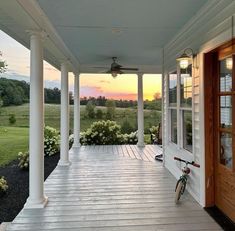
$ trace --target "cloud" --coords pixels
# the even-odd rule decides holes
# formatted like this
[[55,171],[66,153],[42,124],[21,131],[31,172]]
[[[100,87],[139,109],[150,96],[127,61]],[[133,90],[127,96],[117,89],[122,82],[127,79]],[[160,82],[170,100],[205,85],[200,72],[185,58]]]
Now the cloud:
[[87,86],[81,86],[80,91],[81,98],[82,97],[87,97],[91,96],[93,97],[97,97],[101,95],[104,95],[104,93],[101,87],[90,86],[86,85]]
[[110,81],[106,80],[100,80],[99,83],[105,83],[110,84]]
[[[23,75],[18,73],[13,70],[9,70],[5,73],[1,74],[1,76],[0,77],[22,81],[30,82],[30,77],[26,75]],[[58,81],[56,80],[45,80],[44,78],[44,87],[47,88],[54,88],[56,87],[60,89],[61,88],[60,84],[61,86],[59,79]]]
[[135,93],[119,93],[115,92],[117,93],[107,93],[105,96],[108,98],[113,99],[117,99],[117,100],[121,99],[126,100],[137,100],[137,94]]
[[133,100],[135,100],[137,99],[137,95],[134,93],[123,93],[116,92],[114,93],[110,92],[106,92],[100,87],[92,86],[88,86],[88,85],[86,86],[81,86],[80,93],[81,97],[86,97],[93,96],[91,97],[105,96],[106,98],[115,99]]
[[29,76],[20,74],[16,72],[13,70],[9,70],[5,73],[1,74],[1,78],[2,77],[9,79],[14,79],[16,80],[29,82],[30,80]]

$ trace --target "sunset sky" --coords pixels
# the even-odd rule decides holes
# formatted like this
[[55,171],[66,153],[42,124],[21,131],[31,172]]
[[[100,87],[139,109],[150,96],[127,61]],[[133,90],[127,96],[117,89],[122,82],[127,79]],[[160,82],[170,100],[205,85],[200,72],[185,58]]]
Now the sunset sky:
[[[80,81],[80,91],[81,97],[85,96],[87,97],[91,96],[95,97],[100,96],[104,96],[108,98],[117,99],[131,99],[135,100],[137,96],[137,76],[133,74],[126,74],[120,75],[114,79],[110,75],[106,74],[82,74]],[[5,32],[0,31],[0,39],[1,43],[0,50],[2,53],[2,59],[6,61],[8,65],[8,69],[6,73],[0,75],[2,77],[21,80],[29,81],[29,68],[30,54],[29,50],[4,33]],[[149,75],[145,74],[143,82],[144,86],[144,99],[153,100],[153,95],[157,92],[161,92],[161,75]],[[44,62],[44,71],[45,87],[52,88],[56,87],[60,88],[60,72],[52,66],[46,62]],[[71,72],[69,76],[69,81],[70,91],[73,91],[73,75]]]

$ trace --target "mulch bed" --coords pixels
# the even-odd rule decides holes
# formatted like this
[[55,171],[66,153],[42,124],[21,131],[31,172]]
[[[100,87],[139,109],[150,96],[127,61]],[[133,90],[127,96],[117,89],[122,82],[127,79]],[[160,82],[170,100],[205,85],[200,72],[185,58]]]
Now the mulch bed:
[[[18,166],[18,162],[19,161],[15,160],[8,165],[0,168],[0,176],[4,176],[8,183],[9,188],[4,196],[0,198],[0,223],[5,222],[11,222],[17,215],[23,207],[28,197],[29,193],[29,172],[26,170],[21,170]],[[57,165],[59,158],[59,154],[55,154],[57,155],[49,156],[44,158],[45,167],[44,168],[45,174],[45,179],[47,178]]]

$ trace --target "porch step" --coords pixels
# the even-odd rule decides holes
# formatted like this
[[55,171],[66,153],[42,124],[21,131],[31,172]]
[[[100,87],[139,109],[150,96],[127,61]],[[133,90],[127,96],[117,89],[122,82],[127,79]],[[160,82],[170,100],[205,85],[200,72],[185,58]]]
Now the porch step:
[[12,223],[10,222],[4,222],[0,224],[0,231],[5,231],[8,225]]

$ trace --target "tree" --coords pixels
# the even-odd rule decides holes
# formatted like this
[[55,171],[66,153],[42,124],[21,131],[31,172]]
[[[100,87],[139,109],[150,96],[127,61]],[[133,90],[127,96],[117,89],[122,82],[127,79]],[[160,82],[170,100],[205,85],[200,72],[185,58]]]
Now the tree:
[[87,105],[86,106],[86,113],[89,119],[90,118],[95,118],[95,106],[92,101],[88,101]]
[[10,114],[9,117],[9,123],[12,125],[16,123],[16,121],[15,114]]
[[101,109],[97,109],[96,116],[97,119],[102,119],[103,117],[103,111]]
[[3,105],[3,101],[0,96],[0,115],[1,113],[1,109]]
[[161,99],[161,93],[160,92],[156,92],[154,95],[154,99],[157,100]]
[[127,117],[123,122],[121,126],[121,132],[125,134],[125,133],[130,134],[132,132],[134,132],[134,128],[132,127],[130,123],[127,119]]
[[[0,73],[4,73],[6,71],[7,67],[7,65],[5,61],[0,60]],[[2,52],[0,52],[0,56],[2,56]]]
[[105,106],[106,104],[106,118],[109,119],[114,119],[115,115],[115,111],[116,105],[114,100],[107,100]]

